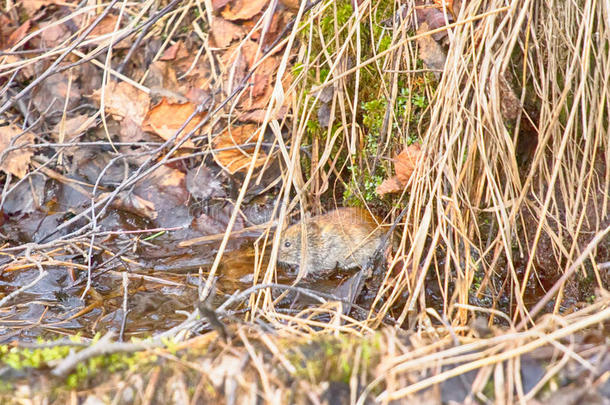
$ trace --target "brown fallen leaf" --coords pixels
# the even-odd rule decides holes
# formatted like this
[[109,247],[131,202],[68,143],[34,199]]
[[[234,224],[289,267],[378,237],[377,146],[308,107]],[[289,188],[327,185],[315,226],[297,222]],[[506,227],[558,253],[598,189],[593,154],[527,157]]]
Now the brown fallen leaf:
[[[189,102],[180,104],[178,103],[172,103],[165,98],[163,98],[160,103],[153,107],[147,114],[142,125],[142,130],[153,132],[165,140],[167,140],[174,136],[187,120],[196,110],[196,105]],[[196,127],[206,115],[205,113],[196,114],[181,132],[177,140],[178,141]],[[194,147],[194,144],[189,140],[183,144],[183,147]]]
[[78,135],[86,131],[95,125],[95,118],[82,114],[67,119],[58,123],[51,132],[54,140],[59,141],[63,138],[63,142],[68,142]]
[[163,54],[159,59],[159,60],[164,61],[173,60],[177,58],[180,50],[184,48],[183,42],[179,40],[165,50]]
[[235,24],[220,17],[215,17],[212,22],[210,31],[214,40],[214,42],[217,47],[224,48],[230,45],[232,41],[241,39],[247,34],[246,30],[239,25]]
[[[437,79],[441,77],[439,71],[443,71],[446,61],[447,56],[441,45],[430,35],[425,35],[427,36],[420,37],[416,40],[418,45],[419,55],[428,69],[434,70],[434,73]],[[418,34],[424,33],[430,30],[427,22],[423,22],[420,26],[417,31]]]
[[[4,152],[11,146],[11,140],[23,132],[20,128],[13,124],[11,124],[0,127],[0,169],[21,179],[25,175],[33,153],[33,149],[24,148],[13,150],[7,153]],[[34,143],[34,135],[30,132],[26,132],[13,142],[13,147],[17,147],[28,144]]]
[[[41,114],[50,115],[63,113],[64,109],[70,110],[78,106],[82,99],[80,90],[76,78],[72,75],[72,82],[70,82],[70,71],[56,74],[49,77],[39,84],[33,91],[32,103]],[[65,102],[68,97],[68,103]]]
[[[254,146],[248,146],[240,147],[243,145],[256,143],[261,135],[258,125],[248,124],[241,126],[228,128],[214,139],[213,145],[215,149],[232,148],[232,149],[216,151],[213,155],[217,163],[233,174],[240,171],[246,171],[253,157]],[[257,167],[263,164],[266,158],[266,153],[260,149],[255,167]]]
[[109,34],[115,31],[117,28],[118,15],[108,14],[95,26],[89,35],[89,38],[91,38]]
[[71,35],[66,23],[62,24],[52,23],[54,22],[50,22],[41,24],[41,28],[43,30],[40,36],[41,46],[48,48],[53,48],[60,45],[64,41]]
[[[279,59],[269,58],[271,60],[267,63],[263,62],[260,67],[256,70],[257,74],[254,75],[250,82],[252,86],[251,92],[247,92],[240,98],[240,107],[244,110],[249,110],[266,109],[273,93],[275,84],[277,78],[275,73],[276,63],[279,63]],[[288,90],[291,84],[293,76],[287,71],[282,78],[282,85],[283,89]],[[291,102],[290,94],[286,92],[283,105],[288,106]]]
[[232,0],[212,0],[212,7],[214,11],[217,11],[223,7],[231,1]]
[[60,1],[58,0],[23,0],[21,5],[25,10],[27,14],[31,16],[32,15],[39,9],[44,6],[60,3]]
[[[128,117],[137,124],[141,125],[149,109],[150,99],[148,95],[125,82],[110,82],[105,86],[104,97],[104,104],[106,112],[110,113],[119,121],[126,117]],[[95,91],[92,98],[100,103],[102,93],[101,89]]]
[[228,3],[222,11],[221,14],[225,19],[233,21],[238,20],[249,20],[257,14],[261,12],[263,8],[269,1],[267,0],[232,0],[229,5]]
[[414,143],[406,148],[398,155],[394,158],[396,176],[403,185],[406,185],[416,168],[422,155],[421,147],[418,143]]
[[232,45],[226,50],[224,52],[220,58],[220,62],[223,74],[223,80],[227,89],[233,89],[243,80],[251,66],[252,60],[248,60],[253,57],[258,47],[254,41],[246,40]]
[[393,193],[401,192],[404,188],[404,186],[398,180],[396,176],[386,179],[378,186],[377,185],[376,191],[379,196],[382,196],[386,194]]
[[381,196],[390,193],[402,192],[406,186],[421,160],[422,156],[421,148],[419,144],[412,144],[406,148],[398,155],[393,159],[395,166],[396,175],[390,178],[386,179],[376,188],[376,192]]
[[280,0],[280,4],[281,3],[288,9],[292,11],[297,11],[300,7],[300,0]]
[[[158,213],[154,203],[139,196],[134,193],[124,191],[115,196],[111,204],[112,207],[118,210],[129,212],[136,215],[153,220],[157,219]],[[99,198],[104,198],[111,193],[102,193]]]
[[35,72],[33,64],[28,64],[22,63],[26,60],[16,55],[6,55],[2,57],[1,62],[0,62],[4,68],[7,68],[7,65],[18,64],[22,66],[19,69],[18,78],[22,80],[27,80],[32,78],[35,74]]
[[[259,124],[263,123],[265,117],[267,113],[267,109],[258,109],[254,110],[246,111],[236,113],[239,121],[246,122],[250,121],[251,122],[259,123]],[[271,113],[270,120],[279,120],[283,119],[286,114],[288,110],[288,106],[284,105],[274,114]]]
[[31,26],[31,20],[27,20],[27,21],[23,23],[23,24],[10,34],[10,35],[7,41],[7,48],[11,48],[24,38]]

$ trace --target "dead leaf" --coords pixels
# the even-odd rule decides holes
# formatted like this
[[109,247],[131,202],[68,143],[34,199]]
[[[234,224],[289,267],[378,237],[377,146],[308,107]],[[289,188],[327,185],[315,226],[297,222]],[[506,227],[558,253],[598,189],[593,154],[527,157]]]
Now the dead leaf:
[[[132,192],[121,192],[112,199],[111,206],[115,209],[132,213],[141,217],[153,220],[157,219],[158,213],[154,203],[139,196]],[[111,193],[102,193],[99,198],[104,198]]]
[[32,15],[42,7],[45,6],[59,3],[61,1],[57,0],[23,0],[22,3],[22,7],[24,8],[28,15]]
[[386,179],[378,186],[377,185],[376,191],[379,196],[382,196],[386,194],[393,193],[401,192],[404,188],[404,187],[397,178],[398,177],[394,176],[393,177]]
[[223,7],[232,0],[212,0],[212,6],[214,11],[217,11]]
[[63,141],[68,142],[78,135],[82,133],[95,126],[95,119],[86,115],[77,115],[77,116],[61,121],[56,125],[52,131],[53,139],[59,142],[61,133],[63,132]]
[[[271,57],[262,62],[250,80],[251,90],[243,95],[240,100],[240,107],[245,110],[266,109],[273,93],[275,84],[276,74],[276,69],[279,62],[278,58]],[[282,79],[282,85],[284,89],[289,89],[292,79],[292,75],[286,72]],[[290,102],[285,100],[284,105]]]
[[222,48],[228,47],[233,40],[238,40],[244,37],[247,33],[245,29],[238,25],[230,22],[220,17],[215,17],[212,22],[210,31],[214,40],[216,46]]
[[[87,37],[87,40],[92,44],[108,43],[112,39],[116,41],[119,35],[110,35],[121,29],[125,24],[125,19],[119,21],[119,15],[109,14],[104,17],[92,30]],[[81,29],[86,29],[92,25],[93,21],[85,15],[80,15],[74,17],[69,23],[81,27]],[[113,49],[127,49],[132,45],[133,40],[124,37],[121,41],[113,43]]]
[[257,14],[261,12],[263,8],[268,2],[268,0],[233,0],[230,4],[225,7],[221,13],[224,18],[231,21],[240,20],[248,20]]
[[[446,61],[446,53],[438,42],[431,35],[425,35],[427,36],[420,37],[416,40],[418,45],[419,55],[428,69],[434,70],[434,73],[438,80],[440,76],[439,70],[443,72]],[[425,21],[417,31],[418,34],[426,32],[430,29],[428,25]]]
[[188,214],[187,202],[189,197],[189,194],[185,186],[185,173],[164,165],[157,169],[151,175],[144,179],[135,186],[133,193],[140,198],[149,202],[154,205],[155,215],[155,224],[165,227],[184,226],[191,223],[192,219]]
[[[17,177],[21,178],[25,176],[31,158],[33,154],[33,149],[24,148],[13,150],[7,153],[3,153],[11,146],[11,140],[23,132],[20,128],[13,124],[0,127],[0,169]],[[14,141],[12,147],[17,147],[28,144],[34,144],[34,134],[27,132]]]
[[175,70],[173,66],[175,64],[162,61],[154,61],[149,67],[149,74],[144,83],[149,89],[166,89],[171,91],[178,92],[180,87],[177,79]]
[[[149,96],[145,93],[125,82],[111,82],[106,85],[104,93],[104,104],[106,112],[110,113],[120,121],[127,116],[138,125],[142,125],[144,119],[149,109],[150,100]],[[95,101],[100,101],[102,92],[101,89],[94,92],[93,97]]]
[[[81,95],[75,76],[70,84],[69,76],[70,72],[54,74],[46,79],[35,88],[33,93],[32,101],[37,110],[42,114],[49,115],[64,112],[64,107],[68,110],[75,108],[81,100]],[[66,106],[66,100],[67,96],[69,99]]]
[[25,22],[19,27],[14,31],[11,34],[8,39],[7,44],[7,48],[11,48],[24,38],[29,30],[31,26],[31,20],[28,20]]
[[173,60],[177,58],[178,56],[179,50],[184,47],[182,41],[178,41],[172,45],[165,50],[163,54],[159,59],[159,60],[164,61]]
[[280,4],[281,3],[288,9],[292,11],[297,11],[300,7],[300,0],[280,0]]
[[406,148],[394,159],[396,176],[403,185],[406,185],[416,168],[422,154],[420,144],[414,143]]
[[126,117],[120,122],[119,134],[119,138],[121,142],[129,143],[133,143],[141,141],[147,138],[146,133],[142,130],[142,126],[132,121],[131,117]]
[[88,37],[92,38],[113,33],[117,28],[118,15],[109,14],[104,17],[92,30]]
[[[265,117],[268,109],[256,109],[237,113],[237,117],[240,121],[244,122],[248,122],[263,123]],[[286,114],[288,110],[288,106],[284,105],[275,114],[271,114],[270,120],[279,120],[283,119]]]
[[236,86],[241,83],[250,67],[249,60],[245,57],[251,53],[250,48],[257,49],[257,44],[250,40],[247,40],[230,46],[223,54],[220,59],[223,73],[223,80],[227,89],[232,89]]
[[[165,140],[171,139],[186,121],[195,111],[196,105],[190,102],[179,104],[170,102],[164,97],[160,103],[153,107],[148,113],[142,125],[143,130],[150,131],[155,133]],[[205,117],[205,113],[201,113],[194,116],[194,117],[181,132],[177,140],[178,141],[196,127],[201,121]],[[194,144],[189,140],[182,145],[185,147],[194,147]]]
[[26,80],[32,78],[35,74],[35,72],[33,64],[23,64],[24,59],[16,55],[8,55],[4,56],[1,63],[5,69],[8,64],[21,64],[22,68],[21,66],[19,69],[18,77],[23,80],[24,79]]
[[71,35],[71,33],[66,24],[49,23],[45,23],[40,25],[43,30],[40,36],[41,46],[48,48],[53,48],[60,45],[64,41]]
[[396,175],[390,178],[386,179],[376,188],[376,192],[381,196],[390,193],[402,192],[408,183],[413,173],[416,169],[418,164],[420,164],[422,156],[421,148],[419,144],[412,144],[406,148],[398,155],[394,159],[395,169]]
[[[228,128],[214,139],[213,145],[215,149],[233,148],[232,149],[216,151],[213,156],[217,163],[233,174],[240,171],[246,171],[253,157],[254,146],[244,146],[242,145],[256,143],[261,135],[259,127],[256,125],[248,124],[243,126]],[[262,165],[266,159],[266,154],[260,149],[255,167]]]

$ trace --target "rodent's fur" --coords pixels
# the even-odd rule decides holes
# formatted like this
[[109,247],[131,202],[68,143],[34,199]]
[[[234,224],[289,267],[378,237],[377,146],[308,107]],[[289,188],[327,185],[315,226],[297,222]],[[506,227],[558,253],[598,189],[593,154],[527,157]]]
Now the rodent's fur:
[[[358,267],[364,267],[379,245],[384,235],[384,231],[379,227],[378,220],[366,210],[358,208],[340,208],[325,214],[306,219],[287,228],[283,233],[279,250],[278,261],[280,265],[296,268],[300,267],[302,251],[304,258],[305,274],[309,276],[325,274],[337,268],[342,269],[350,269]],[[301,235],[305,236],[303,245]]]

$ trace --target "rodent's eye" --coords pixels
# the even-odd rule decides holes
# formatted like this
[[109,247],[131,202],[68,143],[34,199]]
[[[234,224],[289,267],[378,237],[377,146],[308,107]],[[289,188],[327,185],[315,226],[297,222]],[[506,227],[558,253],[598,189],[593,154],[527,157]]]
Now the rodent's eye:
[[285,248],[286,247],[287,248],[291,246],[291,242],[287,241],[284,243]]

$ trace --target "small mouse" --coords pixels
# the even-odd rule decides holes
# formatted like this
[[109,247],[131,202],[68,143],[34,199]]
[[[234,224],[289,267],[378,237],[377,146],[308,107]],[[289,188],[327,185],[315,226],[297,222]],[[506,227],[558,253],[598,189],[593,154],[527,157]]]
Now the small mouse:
[[346,270],[365,266],[378,247],[384,236],[385,232],[379,226],[380,221],[366,210],[353,208],[339,208],[322,215],[308,218],[287,228],[283,233],[279,249],[278,262],[281,266],[296,269],[300,266],[302,254],[304,257],[305,273],[307,277],[324,275],[337,268]]

